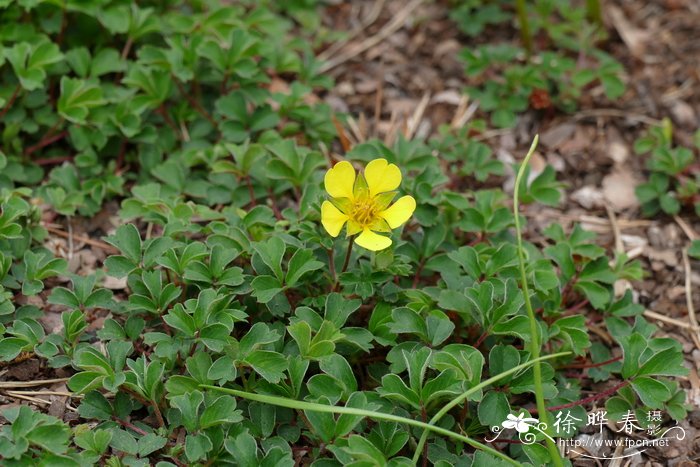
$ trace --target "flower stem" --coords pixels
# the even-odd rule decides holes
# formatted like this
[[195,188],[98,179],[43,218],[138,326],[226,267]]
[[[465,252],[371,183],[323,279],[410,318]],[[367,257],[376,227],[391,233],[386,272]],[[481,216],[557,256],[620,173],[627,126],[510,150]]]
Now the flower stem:
[[[530,348],[531,358],[536,362],[533,367],[536,403],[541,421],[547,423],[546,434],[551,435],[551,430],[549,422],[543,393],[542,374],[540,360],[540,341],[539,326],[534,313],[530,297],[525,264],[525,258],[519,214],[519,192],[521,183],[526,171],[527,165],[537,146],[539,137],[536,135],[529,150],[518,171],[515,183],[513,200],[514,220],[517,238],[517,249],[520,269],[521,283],[527,312],[530,323]],[[556,445],[550,438],[545,439],[553,464],[557,467],[563,467],[561,456]]]
[[329,261],[329,269],[331,277],[331,292],[334,290],[335,284],[337,280],[337,276],[335,268],[334,252],[334,248],[332,246],[331,248],[327,250],[328,257]]
[[335,283],[332,290],[335,291],[338,289],[339,283],[339,275],[343,273],[347,270],[350,260],[354,243],[354,236],[349,237],[349,238],[346,256],[341,270],[338,276],[335,280]]

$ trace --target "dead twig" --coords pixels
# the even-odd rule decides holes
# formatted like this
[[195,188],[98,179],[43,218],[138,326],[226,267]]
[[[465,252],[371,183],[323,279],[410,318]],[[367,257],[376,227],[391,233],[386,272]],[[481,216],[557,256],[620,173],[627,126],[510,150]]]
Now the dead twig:
[[[612,227],[609,219],[594,216],[582,215],[572,215],[561,212],[551,211],[543,211],[537,215],[549,218],[555,218],[561,221],[569,221],[592,224],[603,226],[610,228]],[[648,220],[626,219],[616,219],[619,230],[623,230],[640,227],[647,227],[655,223],[652,221]]]
[[[350,116],[348,116],[347,120],[347,124],[352,133],[352,135],[357,143],[365,142],[366,139],[365,132],[362,131],[355,120],[355,119]],[[346,137],[350,136],[346,134]]]
[[692,296],[692,288],[691,277],[692,271],[688,255],[687,249],[683,248],[682,252],[685,275],[685,291],[687,307],[688,318],[691,328],[691,336],[697,348],[700,348],[700,328],[696,316]]
[[698,236],[693,229],[684,219],[677,215],[674,215],[674,219],[675,221],[683,231],[689,239],[691,241],[697,240]]
[[625,254],[624,245],[621,239],[621,232],[617,220],[616,216],[611,207],[607,203],[605,206],[608,216],[613,233],[615,244],[615,254]]
[[624,118],[649,125],[656,126],[660,125],[661,121],[642,114],[635,113],[627,110],[611,109],[591,109],[579,112],[572,117],[576,121],[588,118],[608,117],[613,118]]
[[419,103],[410,119],[408,120],[406,128],[404,134],[407,139],[411,139],[414,135],[420,123],[429,103],[431,97],[430,92],[426,92]]
[[6,381],[0,382],[0,389],[7,389],[28,387],[32,387],[64,382],[68,381],[69,378],[57,378],[53,379],[31,381]]
[[[6,391],[5,394],[9,397],[24,400],[37,404],[51,405],[51,402],[46,400],[21,394],[11,391]],[[77,409],[66,404],[66,408],[77,413]]]
[[469,98],[465,93],[460,100],[457,110],[455,111],[455,115],[450,125],[452,129],[456,129],[463,128],[475,113],[479,106],[479,102],[475,101],[469,104]]
[[668,317],[653,311],[649,310],[645,310],[643,314],[647,317],[656,320],[684,329],[689,329],[692,327],[689,323],[673,318]]
[[379,67],[378,75],[377,80],[378,83],[377,90],[375,97],[374,118],[374,131],[378,133],[379,124],[381,120],[381,114],[383,101],[384,81],[384,63],[385,62],[381,61]]
[[374,23],[378,18],[384,6],[385,0],[376,0],[374,3],[369,13],[359,26],[350,31],[347,37],[342,40],[336,42],[317,55],[317,60],[324,61],[328,59],[350,42],[352,40]]
[[116,248],[104,242],[87,237],[70,233],[54,227],[44,225],[44,228],[48,231],[59,236],[70,240],[71,239],[80,241],[84,243],[104,250],[109,253],[114,254],[118,254],[119,252]]
[[420,4],[423,3],[423,0],[412,0],[406,7],[381,29],[379,33],[369,37],[355,46],[350,48],[344,52],[338,53],[336,57],[323,63],[319,69],[319,73],[324,73],[353,58],[383,41],[402,27],[407,19]]
[[16,390],[12,391],[6,391],[22,395],[54,395],[63,397],[78,398],[82,398],[82,395],[74,394],[70,392],[61,391],[41,390],[34,391],[20,390]]

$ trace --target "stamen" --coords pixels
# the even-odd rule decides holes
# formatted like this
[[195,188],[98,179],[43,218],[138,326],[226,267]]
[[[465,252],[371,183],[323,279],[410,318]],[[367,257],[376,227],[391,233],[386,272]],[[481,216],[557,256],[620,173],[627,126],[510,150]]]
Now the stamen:
[[353,208],[352,216],[356,222],[362,226],[367,226],[373,224],[376,219],[376,206],[373,199],[365,198],[365,199],[357,199]]

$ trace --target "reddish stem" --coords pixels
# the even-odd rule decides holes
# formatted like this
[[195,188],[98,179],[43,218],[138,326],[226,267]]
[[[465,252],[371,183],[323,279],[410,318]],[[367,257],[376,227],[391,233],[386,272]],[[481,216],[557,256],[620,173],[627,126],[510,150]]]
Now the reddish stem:
[[4,118],[5,114],[7,113],[14,103],[19,94],[20,90],[21,90],[21,86],[18,84],[15,88],[13,92],[13,93],[5,106],[0,113],[0,119]]
[[590,302],[586,299],[574,305],[566,310],[568,312],[575,312],[582,308]]
[[329,260],[329,268],[332,280],[331,288],[331,292],[332,292],[335,286],[336,279],[336,274],[334,256],[334,250],[335,249],[331,248],[327,250],[327,252]]
[[67,156],[59,156],[51,158],[47,158],[34,161],[34,163],[40,166],[52,165],[59,164],[73,160],[73,156]]
[[227,82],[229,77],[229,73],[227,71],[224,75],[220,88],[220,93],[223,95],[227,93]]
[[124,427],[137,433],[143,436],[148,434],[146,431],[138,427],[130,422],[120,419],[116,417],[113,417],[113,420]]
[[69,134],[66,130],[54,135],[48,134],[37,143],[35,145],[31,146],[25,150],[24,154],[28,156],[34,152],[51,144],[60,140]]
[[168,113],[166,107],[165,109],[165,104],[161,104],[159,108],[155,111],[161,115],[166,123],[174,132],[181,140],[181,136],[177,126]]
[[253,207],[257,206],[257,204],[253,186],[252,183],[250,175],[246,175],[245,179],[248,188],[251,204],[252,208]]
[[476,348],[478,348],[488,336],[489,334],[488,330],[485,330],[479,337],[475,343],[473,347]]
[[[589,397],[580,400],[565,404],[557,406],[552,407],[548,407],[547,410],[552,411],[560,410],[583,405],[587,404],[594,401],[608,397],[615,393],[620,389],[628,385],[630,381],[624,381],[607,390]],[[534,414],[537,413],[537,409],[531,409],[530,412]]]
[[413,281],[412,286],[413,289],[416,289],[420,281],[420,277],[422,272],[425,265],[425,260],[421,259],[416,270]]
[[600,367],[622,360],[622,356],[618,356],[602,362],[594,363],[589,363],[573,364],[562,366],[557,369],[581,369],[596,368]]
[[210,114],[194,99],[188,94],[182,85],[177,78],[173,77],[173,79],[181,94],[195,110],[199,113],[212,124],[214,128],[218,128],[218,124]]
[[[347,270],[350,260],[354,243],[354,236],[349,238],[348,246],[345,259],[340,274],[344,273]],[[337,276],[332,290],[337,291],[339,287],[339,279]]]
[[130,52],[131,48],[133,44],[133,41],[131,37],[128,37],[126,42],[121,52],[121,59],[124,60],[127,58]]
[[277,220],[281,220],[284,218],[283,217],[276,203],[276,200],[272,188],[268,188],[268,192],[271,203],[271,207],[275,216]]
[[123,138],[120,145],[120,149],[116,160],[115,169],[116,172],[120,172],[119,171],[121,167],[124,162],[127,145],[128,140],[125,138]]

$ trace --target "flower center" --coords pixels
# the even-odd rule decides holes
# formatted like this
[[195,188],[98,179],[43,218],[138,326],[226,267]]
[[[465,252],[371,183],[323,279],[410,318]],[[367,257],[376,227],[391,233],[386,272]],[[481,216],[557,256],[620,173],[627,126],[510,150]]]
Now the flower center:
[[353,220],[362,226],[369,226],[376,220],[377,214],[376,206],[373,199],[367,198],[357,199],[353,205],[352,216]]

